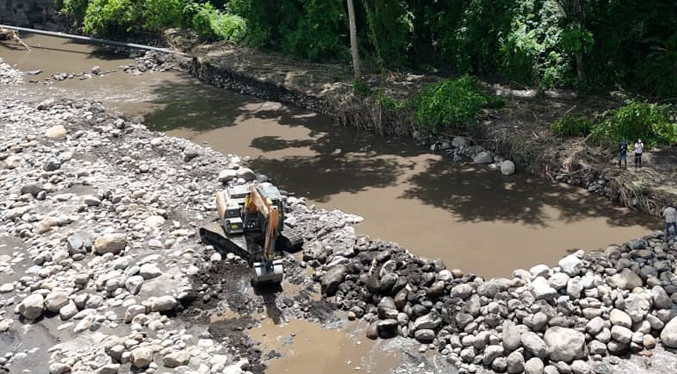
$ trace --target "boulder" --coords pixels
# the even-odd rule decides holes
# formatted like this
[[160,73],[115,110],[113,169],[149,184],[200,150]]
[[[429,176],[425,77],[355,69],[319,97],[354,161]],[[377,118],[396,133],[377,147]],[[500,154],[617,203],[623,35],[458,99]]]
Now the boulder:
[[189,361],[191,356],[188,352],[184,351],[178,351],[165,355],[163,358],[163,365],[168,368],[174,368],[180,366],[186,365]]
[[236,174],[237,178],[241,178],[248,182],[256,180],[256,175],[251,169],[244,167],[242,167],[236,170]]
[[51,138],[59,138],[63,137],[67,135],[67,131],[65,127],[62,125],[55,125],[57,126],[53,126],[46,130],[45,135],[46,137]]
[[50,293],[45,300],[45,306],[48,311],[55,313],[59,312],[62,307],[66,306],[69,302],[69,295],[65,292],[56,291]]
[[512,374],[523,373],[524,369],[525,362],[524,357],[521,352],[517,351],[513,351],[507,358],[507,373]]
[[398,310],[394,301],[391,297],[383,297],[379,303],[377,309],[378,315],[380,319],[397,319]]
[[613,309],[610,314],[609,319],[612,325],[616,325],[628,328],[632,328],[632,320],[628,314],[618,309]]
[[496,358],[503,356],[504,350],[503,346],[497,345],[490,345],[485,348],[483,360],[483,365],[487,366],[491,365]]
[[488,164],[493,162],[493,155],[488,151],[482,151],[472,158],[474,163],[483,164]]
[[69,303],[61,308],[59,311],[60,318],[64,321],[68,320],[74,316],[78,313],[78,311],[77,307],[74,302],[70,301],[69,302]]
[[162,274],[162,271],[155,264],[151,264],[147,263],[148,264],[143,264],[140,268],[139,275],[145,280],[156,278]]
[[543,374],[544,370],[544,365],[543,361],[539,358],[537,357],[533,357],[526,362],[524,366],[524,373],[527,374]]
[[470,296],[473,292],[473,287],[468,284],[463,283],[455,286],[451,289],[451,296],[457,298],[465,299]]
[[632,331],[628,328],[616,325],[611,328],[611,335],[614,340],[620,343],[625,344],[629,344],[632,339]]
[[504,348],[506,352],[511,352],[515,350],[520,347],[521,341],[521,329],[512,322],[508,321],[503,324],[503,339],[502,343]]
[[429,313],[425,315],[418,317],[414,322],[414,330],[425,329],[435,329],[439,327],[442,322],[442,318],[440,317],[439,313],[434,310]]
[[666,347],[673,348],[677,348],[677,317],[675,317],[666,324],[663,329],[660,335],[661,341]]
[[454,139],[453,137],[452,143],[451,145],[456,148],[458,148],[465,147],[468,143],[466,138],[462,137],[455,137]]
[[672,300],[663,287],[659,286],[655,286],[652,290],[652,294],[653,302],[654,306],[658,309],[671,309],[673,305]]
[[101,255],[108,253],[119,254],[127,245],[127,240],[124,234],[106,234],[96,239],[93,249],[94,253]]
[[131,353],[131,363],[137,368],[142,369],[148,367],[153,360],[153,352],[150,348],[144,347],[140,347],[132,350]]
[[625,302],[625,311],[630,317],[633,323],[638,323],[645,319],[649,312],[651,308],[651,294],[647,293],[634,293],[629,295]]
[[546,358],[547,354],[547,348],[545,343],[535,332],[528,331],[521,334],[521,343],[527,353],[528,351],[532,356],[537,357],[542,359]]
[[570,362],[578,358],[581,358],[585,356],[585,335],[578,331],[567,328],[555,326],[556,327],[550,327],[545,333],[544,340],[548,349],[550,359],[556,361]]
[[44,297],[40,294],[32,294],[23,299],[23,300],[18,306],[18,310],[21,315],[30,320],[35,319],[41,316],[43,312],[44,308]]
[[620,272],[614,275],[608,279],[608,283],[613,287],[625,290],[632,290],[637,287],[642,287],[643,283],[640,277],[629,269],[625,268]]
[[161,216],[157,215],[153,215],[146,218],[144,222],[144,226],[150,228],[154,228],[161,227],[165,222],[165,218]]
[[561,259],[558,264],[562,271],[571,277],[579,275],[583,265],[582,261],[575,255],[571,254]]
[[513,161],[508,160],[501,162],[500,170],[502,174],[507,176],[511,175],[515,173],[515,165]]
[[139,275],[135,275],[128,278],[125,282],[125,288],[133,295],[135,295],[139,293],[142,287],[144,282],[144,278],[143,277]]
[[220,172],[218,176],[218,181],[222,183],[222,184],[226,184],[232,180],[237,178],[237,174],[236,170],[230,169],[225,169]]
[[384,320],[378,320],[377,325],[378,336],[381,338],[391,338],[397,335],[399,323],[396,319],[388,319]]
[[589,321],[586,326],[586,330],[590,335],[594,336],[600,333],[603,329],[605,325],[605,324],[604,320],[600,317],[595,317]]
[[575,360],[571,365],[571,369],[573,373],[574,374],[589,374],[591,373],[591,369],[589,364],[585,361],[579,360]]
[[421,329],[420,330],[416,330],[414,335],[415,339],[422,343],[429,343],[433,341],[435,339],[436,335],[433,329]]
[[159,312],[170,311],[174,309],[178,304],[175,298],[171,296],[163,296],[155,298],[151,298],[151,312]]
[[71,371],[71,367],[68,365],[61,363],[54,363],[49,366],[49,373],[52,374],[63,374],[68,373]]
[[478,286],[477,291],[477,295],[489,298],[493,298],[500,292],[508,290],[513,281],[505,278],[497,278],[486,282],[484,282]]
[[347,272],[346,266],[342,265],[337,265],[327,271],[324,275],[321,282],[321,288],[323,293],[328,296],[333,296],[338,290],[339,286],[342,282]]
[[556,290],[550,286],[545,278],[541,277],[536,277],[538,278],[534,279],[530,285],[531,292],[537,300],[547,300],[554,299],[558,294]]

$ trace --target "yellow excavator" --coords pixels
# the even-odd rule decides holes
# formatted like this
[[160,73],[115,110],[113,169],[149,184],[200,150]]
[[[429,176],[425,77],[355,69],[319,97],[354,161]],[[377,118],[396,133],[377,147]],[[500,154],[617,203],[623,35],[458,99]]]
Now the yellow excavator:
[[270,283],[277,284],[281,283],[284,272],[282,260],[275,258],[276,250],[294,251],[299,249],[303,243],[302,236],[284,233],[284,209],[282,197],[277,187],[269,183],[252,183],[247,185],[230,186],[226,190],[217,192],[216,199],[218,218],[211,223],[200,228],[200,235],[203,242],[211,244],[221,252],[231,252],[247,260],[252,270],[252,281],[254,285]]

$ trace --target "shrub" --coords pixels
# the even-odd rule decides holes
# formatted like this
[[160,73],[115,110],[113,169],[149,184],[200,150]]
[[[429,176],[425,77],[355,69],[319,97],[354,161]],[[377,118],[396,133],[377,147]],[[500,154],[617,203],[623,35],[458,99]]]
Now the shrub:
[[60,11],[63,14],[69,14],[75,17],[78,22],[83,22],[90,0],[64,0],[63,5]]
[[222,12],[216,9],[209,3],[204,3],[193,17],[192,24],[193,28],[202,38],[210,40],[231,40],[238,41],[244,38],[246,31],[246,27],[244,19],[238,16]]
[[639,138],[641,138],[648,149],[658,146],[674,144],[677,140],[677,125],[675,121],[673,108],[666,105],[649,104],[649,103],[631,101],[630,103],[612,112],[607,114],[607,119],[595,126],[593,132],[598,139],[618,142],[622,139],[626,139],[631,143]]
[[476,87],[474,79],[467,75],[455,80],[446,80],[423,87],[415,100],[417,105],[417,123],[424,128],[433,132],[438,132],[450,129],[459,129],[464,130],[473,123],[479,110],[488,104],[487,97]]
[[593,123],[582,117],[577,117],[566,114],[564,116],[553,123],[551,127],[554,135],[559,136],[571,137],[578,136],[586,136],[592,131]]
[[140,4],[131,0],[93,0],[88,5],[84,19],[84,32],[88,34],[103,35],[108,35],[129,32],[139,25],[141,16],[141,12],[139,8]]

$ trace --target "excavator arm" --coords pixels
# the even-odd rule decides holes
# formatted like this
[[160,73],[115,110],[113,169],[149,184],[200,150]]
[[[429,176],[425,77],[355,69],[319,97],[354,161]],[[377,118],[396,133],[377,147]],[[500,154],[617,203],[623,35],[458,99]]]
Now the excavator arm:
[[258,214],[260,226],[265,235],[264,248],[264,258],[267,263],[272,263],[274,256],[274,251],[277,239],[279,235],[280,213],[277,206],[268,198],[262,195],[256,186],[252,184],[249,190],[250,193],[246,196],[245,205],[246,215],[250,215]]

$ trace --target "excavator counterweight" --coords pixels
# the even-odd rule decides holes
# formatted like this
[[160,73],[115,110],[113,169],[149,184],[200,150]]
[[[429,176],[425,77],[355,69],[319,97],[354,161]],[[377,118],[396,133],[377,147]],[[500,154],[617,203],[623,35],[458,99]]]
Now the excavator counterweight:
[[275,258],[275,249],[290,251],[299,249],[303,243],[302,237],[294,235],[284,235],[284,208],[281,195],[278,189],[270,183],[253,183],[246,186],[231,186],[224,191],[217,192],[216,199],[218,217],[213,223],[200,227],[200,235],[203,242],[211,244],[218,250],[222,252],[231,252],[247,260],[252,270],[252,283],[256,285],[263,283],[278,283],[282,281],[284,272],[282,260]]

